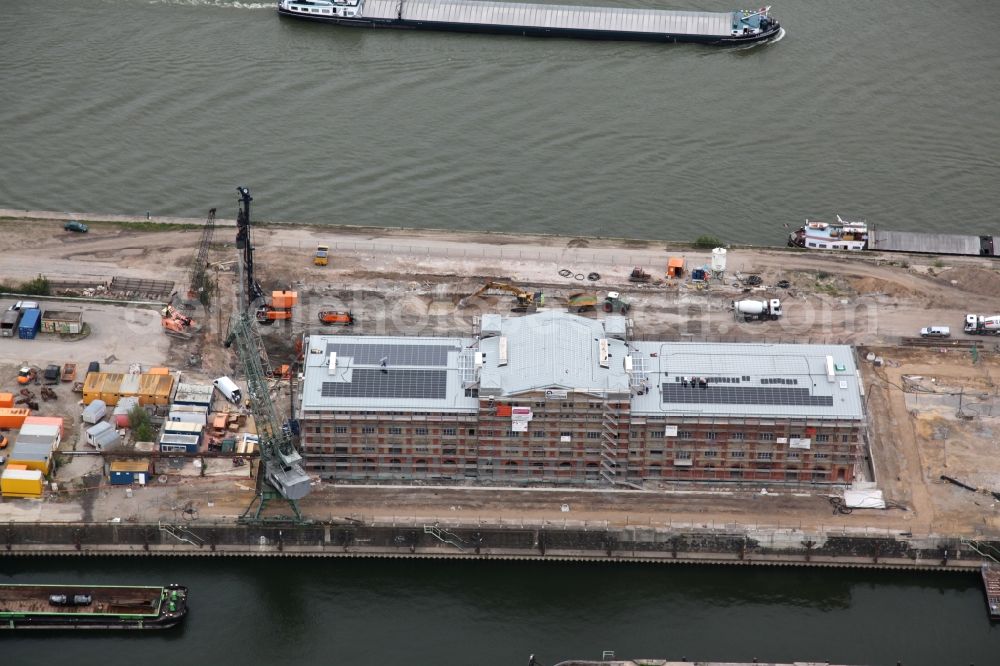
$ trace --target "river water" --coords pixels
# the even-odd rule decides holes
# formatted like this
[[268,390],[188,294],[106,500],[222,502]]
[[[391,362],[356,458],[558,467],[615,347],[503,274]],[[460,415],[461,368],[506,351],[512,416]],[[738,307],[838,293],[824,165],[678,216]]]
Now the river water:
[[162,633],[143,632],[126,635],[0,634],[0,651],[4,665],[60,664],[118,666],[140,663],[234,666],[248,664],[470,666],[523,666],[532,652],[546,666],[566,658],[599,658],[603,650],[615,650],[618,657],[831,661],[835,663],[919,666],[991,666],[1000,662],[1000,627],[990,627],[978,574],[924,574],[816,569],[482,562],[284,559],[25,559],[0,559],[0,582],[114,583],[151,584],[181,582],[191,586],[191,612],[184,627]]
[[[993,4],[979,0],[850,2],[846,0],[795,0],[774,8],[788,35],[779,43],[745,50],[343,29],[278,20],[270,3],[133,0],[37,0],[3,3],[0,15],[0,207],[199,216],[212,206],[235,213],[235,185],[252,186],[258,218],[315,222],[690,239],[707,231],[732,242],[781,243],[784,224],[845,211],[897,229],[997,232],[995,194],[1000,162],[1000,61]],[[532,651],[547,665],[565,657],[597,657],[607,648],[622,656],[839,661],[870,664],[1000,664],[1000,630],[989,625],[977,576],[822,570],[316,560],[0,559],[0,581],[142,583],[185,582],[193,588],[191,620],[180,630],[158,635],[1,635],[0,658],[6,664],[287,664],[522,665]],[[694,0],[682,8],[728,9],[729,0]]]
[[[213,205],[235,216],[235,186],[246,183],[255,194],[257,218],[297,221],[628,236],[688,240],[708,231],[730,242],[783,243],[784,225],[848,212],[893,229],[998,232],[995,192],[1000,172],[1000,61],[993,3],[982,0],[795,0],[774,6],[788,33],[780,43],[745,50],[342,28],[278,19],[272,4],[218,0],[34,0],[3,3],[0,25],[0,206],[95,212],[202,216]],[[674,0],[674,9],[732,9],[733,0]],[[618,0],[633,6],[652,6],[650,0]]]

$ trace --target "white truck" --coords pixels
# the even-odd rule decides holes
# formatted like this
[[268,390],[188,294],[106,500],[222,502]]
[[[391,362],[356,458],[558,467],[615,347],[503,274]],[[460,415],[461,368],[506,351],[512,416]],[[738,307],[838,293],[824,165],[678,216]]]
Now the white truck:
[[990,316],[971,314],[967,314],[965,318],[964,332],[969,334],[980,335],[1000,335],[1000,315]]
[[775,299],[766,300],[747,300],[733,301],[731,307],[737,317],[742,317],[744,321],[769,320],[778,320],[783,314],[780,299]]

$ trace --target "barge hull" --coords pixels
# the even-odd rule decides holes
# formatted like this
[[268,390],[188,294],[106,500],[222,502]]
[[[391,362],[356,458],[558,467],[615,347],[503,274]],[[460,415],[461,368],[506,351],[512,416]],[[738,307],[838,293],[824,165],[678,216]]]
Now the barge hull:
[[187,614],[187,588],[174,584],[165,587],[147,586],[102,586],[13,584],[0,586],[0,629],[19,630],[138,630],[167,629],[180,623]]
[[675,34],[606,29],[592,29],[455,22],[421,21],[402,18],[382,18],[305,16],[278,8],[279,16],[307,21],[353,27],[438,31],[464,33],[548,37],[611,41],[626,41],[668,43],[697,43],[711,45],[727,45],[736,46],[765,41],[778,37],[784,32],[776,23],[773,29],[763,34],[750,36],[725,36],[705,34]]

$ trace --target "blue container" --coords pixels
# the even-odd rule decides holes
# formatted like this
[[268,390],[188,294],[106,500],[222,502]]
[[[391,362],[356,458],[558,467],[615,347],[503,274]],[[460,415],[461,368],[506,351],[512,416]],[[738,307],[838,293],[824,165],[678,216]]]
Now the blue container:
[[18,330],[18,336],[22,339],[34,339],[39,331],[41,322],[41,314],[39,309],[29,309],[24,311]]

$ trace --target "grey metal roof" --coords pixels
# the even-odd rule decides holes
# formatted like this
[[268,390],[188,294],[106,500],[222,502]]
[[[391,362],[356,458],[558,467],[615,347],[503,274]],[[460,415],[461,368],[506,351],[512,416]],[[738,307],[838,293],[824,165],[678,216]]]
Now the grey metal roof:
[[[848,346],[836,345],[681,343],[639,342],[630,344],[633,356],[645,370],[647,393],[632,398],[632,414],[637,415],[660,415],[840,418],[863,419],[863,400],[852,349]],[[832,381],[827,372],[829,356],[834,370]]]
[[869,236],[869,246],[871,250],[916,252],[942,254],[971,255],[976,256],[980,254],[980,237],[975,235],[944,234],[881,230],[875,229]]
[[[733,12],[674,11],[617,7],[597,7],[500,2],[484,2],[476,0],[402,0],[401,19],[427,23],[454,23],[505,26],[530,26],[585,30],[610,30],[626,32],[727,36],[732,32]],[[379,19],[396,19],[400,9],[400,0],[364,0],[361,13],[364,17]]]
[[[477,397],[466,394],[464,383],[471,380],[475,339],[469,338],[443,338],[429,337],[317,335],[309,337],[302,390],[302,410],[337,410],[473,412],[479,407]],[[331,353],[336,354],[335,369],[330,368]]]
[[[479,350],[484,354],[479,387],[480,395],[507,396],[549,388],[598,394],[628,392],[628,377],[624,370],[625,342],[608,338],[602,321],[558,311],[545,311],[521,317],[504,318],[501,335],[482,339]],[[600,340],[608,340],[608,368],[600,365]],[[507,363],[501,365],[500,348],[502,337],[507,341]]]

